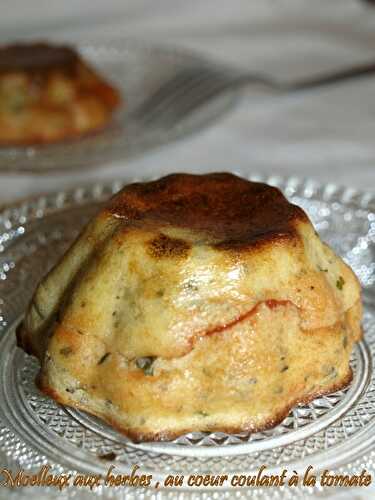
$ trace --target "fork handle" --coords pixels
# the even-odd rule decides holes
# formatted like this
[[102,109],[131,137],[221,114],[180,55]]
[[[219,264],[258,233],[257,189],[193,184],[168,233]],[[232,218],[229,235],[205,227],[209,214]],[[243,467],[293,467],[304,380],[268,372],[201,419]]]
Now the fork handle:
[[239,85],[254,83],[260,84],[273,89],[286,92],[307,90],[319,87],[327,86],[375,74],[375,62],[358,65],[327,73],[323,73],[309,77],[289,82],[284,82],[259,74],[246,74],[238,75],[237,81]]
[[308,78],[288,83],[284,85],[286,90],[299,90],[310,89],[322,86],[327,86],[371,75],[375,73],[375,62],[370,62],[372,63],[359,65],[348,68],[346,68],[329,73],[323,74]]

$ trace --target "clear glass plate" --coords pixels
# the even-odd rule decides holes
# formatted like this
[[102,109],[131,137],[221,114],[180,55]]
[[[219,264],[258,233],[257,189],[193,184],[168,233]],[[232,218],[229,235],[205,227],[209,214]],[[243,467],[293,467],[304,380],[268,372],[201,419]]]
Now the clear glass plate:
[[212,63],[187,51],[156,47],[152,47],[142,43],[128,40],[118,40],[110,42],[75,44],[82,56],[118,87],[123,96],[125,104],[116,112],[110,125],[102,131],[80,139],[36,147],[0,147],[0,171],[19,171],[38,172],[69,169],[78,171],[85,168],[135,156],[153,148],[163,145],[197,131],[217,119],[233,105],[238,93],[233,91],[212,100],[185,117],[174,126],[155,121],[145,126],[138,118],[134,111],[162,85],[178,72],[190,66],[204,67]]
[[[353,268],[362,282],[365,311],[364,325],[365,339],[354,350],[351,362],[355,377],[347,389],[319,398],[308,404],[296,406],[279,426],[254,434],[190,433],[171,442],[135,444],[97,419],[83,412],[63,407],[39,393],[34,384],[38,363],[15,346],[14,328],[20,320],[37,282],[56,261],[82,227],[108,197],[119,189],[124,182],[86,186],[25,201],[0,212],[0,466],[36,470],[48,462],[54,471],[76,471],[105,474],[111,464],[115,464],[117,473],[128,473],[134,464],[139,465],[143,474],[153,474],[153,480],[162,482],[166,475],[213,474],[253,474],[265,463],[268,473],[279,473],[283,470],[303,472],[309,464],[317,471],[327,469],[354,474],[365,468],[375,474],[375,376],[372,370],[372,361],[375,355],[375,313],[374,309],[375,257],[375,195],[332,186],[320,186],[312,182],[294,179],[250,177],[279,186],[289,198],[307,211],[323,239],[333,246]],[[223,489],[218,492],[187,487],[183,489],[157,490],[157,498],[201,498],[265,498],[262,488]],[[154,498],[156,489],[137,490],[128,487],[96,489],[96,493],[106,498]],[[318,492],[319,486],[315,488],[275,488],[267,490],[267,498],[291,498]],[[65,490],[66,498],[91,496],[91,491]],[[58,492],[43,488],[42,492],[52,499]],[[27,496],[37,495],[34,489],[28,488]],[[22,490],[15,490],[12,494],[22,498]]]

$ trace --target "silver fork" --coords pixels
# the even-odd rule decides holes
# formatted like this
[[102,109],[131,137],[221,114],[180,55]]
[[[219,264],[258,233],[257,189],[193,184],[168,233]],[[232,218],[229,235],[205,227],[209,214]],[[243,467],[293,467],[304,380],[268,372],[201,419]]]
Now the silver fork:
[[164,126],[172,127],[198,108],[213,98],[229,90],[235,90],[250,85],[259,85],[271,91],[282,93],[301,91],[334,84],[369,75],[375,73],[375,63],[354,66],[340,70],[290,82],[283,82],[266,75],[255,73],[244,73],[224,67],[200,66],[185,68],[163,84],[135,111],[135,118],[145,125],[154,125],[158,123]]

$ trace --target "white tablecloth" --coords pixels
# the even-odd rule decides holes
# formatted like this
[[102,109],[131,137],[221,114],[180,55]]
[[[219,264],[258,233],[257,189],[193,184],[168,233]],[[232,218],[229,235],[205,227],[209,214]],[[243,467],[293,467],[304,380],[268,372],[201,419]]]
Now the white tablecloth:
[[[228,63],[239,65],[246,69],[264,71],[277,77],[292,78],[375,59],[375,10],[356,0],[136,0],[88,0],[59,2],[48,0],[0,0],[0,42],[30,37],[79,36],[131,37],[189,47]],[[44,176],[18,175],[0,175],[0,204],[40,192],[57,189],[89,180],[118,177],[124,174],[182,171],[202,171],[246,168],[252,171],[314,178],[321,182],[332,182],[375,191],[375,76],[343,85],[286,96],[260,96],[249,91],[236,109],[213,126],[200,133],[129,162],[117,162],[92,171]],[[355,498],[374,498],[369,492],[359,491]],[[352,491],[339,498],[354,498]]]

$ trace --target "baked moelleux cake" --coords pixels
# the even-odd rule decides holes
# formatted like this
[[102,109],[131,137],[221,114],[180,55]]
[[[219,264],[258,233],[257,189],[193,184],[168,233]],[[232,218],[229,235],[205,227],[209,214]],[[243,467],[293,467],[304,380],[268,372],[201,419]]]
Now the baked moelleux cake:
[[24,145],[48,143],[75,138],[102,128],[109,122],[114,111],[120,105],[120,96],[117,90],[87,64],[74,49],[66,46],[60,46],[43,43],[23,43],[0,47],[0,145]]
[[37,382],[40,389],[60,403],[79,408],[100,417],[135,440],[166,440],[188,431],[255,431],[271,427],[280,422],[297,402],[304,402],[346,386],[352,377],[349,359],[353,346],[361,337],[361,308],[360,285],[352,271],[319,237],[303,210],[287,201],[279,190],[266,184],[251,182],[228,173],[202,175],[174,174],[152,182],[130,184],[115,196],[90,223],[60,261],[39,284],[25,318],[17,333],[19,346],[40,359],[41,367]]

